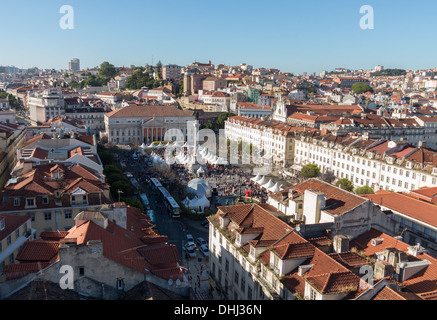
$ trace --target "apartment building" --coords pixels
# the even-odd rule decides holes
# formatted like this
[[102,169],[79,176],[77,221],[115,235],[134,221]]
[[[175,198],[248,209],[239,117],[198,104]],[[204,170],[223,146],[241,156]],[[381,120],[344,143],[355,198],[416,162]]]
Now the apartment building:
[[106,112],[103,107],[91,107],[82,107],[67,109],[65,111],[65,115],[77,121],[81,121],[89,130],[88,130],[91,134],[95,134],[100,135],[100,133],[105,131],[104,116]]
[[[272,209],[265,205],[250,204],[225,207],[219,207],[216,215],[210,217],[209,242],[210,254],[209,263],[210,273],[216,283],[221,289],[227,299],[238,300],[292,300],[296,299],[321,300],[338,300],[343,299],[359,290],[359,277],[327,254],[329,248],[333,242],[326,236],[314,238],[307,240],[303,237],[292,227],[272,213]],[[323,287],[322,283],[314,280],[322,277],[329,283],[328,287]]]
[[437,211],[434,194],[437,194],[437,187],[431,188],[426,187],[418,190],[413,190],[408,193],[396,192],[379,191],[375,194],[361,196],[372,201],[383,210],[392,213],[388,216],[393,220],[399,223],[399,227],[402,231],[403,241],[413,246],[419,244],[427,250],[428,254],[437,257],[437,220],[435,219]]
[[149,217],[141,213],[139,209],[127,206],[123,203],[116,203],[111,206],[105,206],[100,210],[81,211],[73,218],[73,225],[69,230],[60,232],[48,231],[41,234],[41,239],[27,242],[20,252],[16,263],[6,266],[5,273],[7,281],[0,288],[0,298],[7,297],[15,290],[30,282],[34,277],[39,277],[42,268],[45,282],[58,284],[62,267],[67,265],[73,268],[74,274],[74,292],[78,292],[95,299],[108,300],[123,299],[127,292],[140,285],[146,286],[155,285],[168,294],[175,293],[187,298],[189,294],[189,283],[180,264],[180,257],[174,244],[168,243],[168,238],[157,233]]
[[437,186],[436,151],[424,147],[420,145],[416,147],[406,143],[387,140],[376,140],[370,139],[365,135],[353,134],[337,135],[323,131],[319,136],[307,136],[303,133],[295,142],[295,149],[294,160],[296,165],[302,166],[310,163],[318,165],[322,172],[331,172],[338,178],[348,178],[356,187],[369,186],[376,190],[389,190],[400,192],[412,190],[427,186]]
[[4,267],[15,262],[18,254],[21,247],[29,240],[34,238],[35,231],[32,227],[30,217],[7,214],[0,214],[0,283],[5,280]]
[[369,200],[317,179],[310,179],[304,182],[270,195],[267,202],[275,209],[289,217],[302,228],[309,226],[321,225],[325,224],[325,229],[329,229],[332,236],[339,235],[354,238],[373,227],[388,233],[395,234],[399,229],[399,225],[396,221],[392,221],[378,206]]
[[26,127],[24,126],[9,123],[4,123],[0,122],[0,189],[6,184],[15,165],[17,161],[17,152],[22,146],[26,138]]
[[338,117],[335,121],[329,122],[321,123],[319,127],[339,134],[359,132],[360,133],[368,133],[369,136],[392,140],[403,140],[415,145],[418,145],[420,141],[426,141],[429,148],[437,148],[437,117],[427,116],[415,116],[402,119],[398,119],[383,117],[379,115],[362,113],[361,115]]
[[28,92],[27,102],[30,114],[30,119],[33,124],[41,124],[52,118],[57,116],[61,116],[65,114],[65,102],[63,97],[61,91],[52,89],[53,90],[47,90],[35,92]]
[[272,158],[273,162],[278,164],[281,163],[285,166],[293,163],[294,151],[294,143],[293,138],[296,132],[306,130],[311,131],[311,128],[306,128],[292,127],[278,121],[257,119],[238,116],[228,118],[228,119],[225,123],[225,137],[232,141],[241,141],[253,146],[255,148],[260,151],[264,151],[264,156],[267,157]]
[[45,164],[33,167],[32,163],[26,163],[20,176],[12,180],[2,191],[2,202],[0,206],[0,212],[20,216],[31,217],[32,225],[37,231],[37,236],[44,231],[62,231],[70,229],[74,224],[73,218],[81,211],[100,207],[105,204],[112,203],[109,187],[104,180],[104,176],[84,167],[78,164],[67,165],[61,164]]
[[181,73],[182,69],[180,66],[172,64],[168,65],[166,65],[162,67],[162,72],[163,80],[177,80],[181,79]]

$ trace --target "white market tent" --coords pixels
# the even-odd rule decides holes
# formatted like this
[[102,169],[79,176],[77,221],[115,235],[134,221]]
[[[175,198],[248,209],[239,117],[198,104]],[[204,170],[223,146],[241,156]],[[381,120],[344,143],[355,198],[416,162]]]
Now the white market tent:
[[269,182],[261,186],[264,187],[262,188],[268,189],[272,188],[274,185],[274,184],[271,179]]
[[275,193],[280,191],[281,190],[277,182],[274,186],[268,189],[269,191]]
[[267,183],[268,181],[266,177],[264,176],[259,180],[258,179],[257,183],[262,186],[263,185]]
[[251,180],[255,182],[258,182],[259,179],[260,181],[261,177],[259,173],[258,173],[256,177],[252,178]]

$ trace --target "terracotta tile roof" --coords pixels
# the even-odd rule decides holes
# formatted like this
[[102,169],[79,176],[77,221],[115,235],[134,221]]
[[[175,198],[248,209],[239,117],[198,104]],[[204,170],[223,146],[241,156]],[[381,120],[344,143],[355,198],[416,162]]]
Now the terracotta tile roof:
[[360,267],[364,265],[368,265],[369,263],[367,260],[356,253],[352,252],[344,252],[340,253],[333,253],[329,254],[329,256],[341,264],[349,269],[350,268]]
[[406,158],[407,160],[425,164],[429,164],[433,166],[437,166],[437,151],[436,151],[422,147],[420,147],[414,152]]
[[389,287],[388,286],[384,286],[377,294],[373,296],[371,300],[408,300],[402,296],[398,293]]
[[154,117],[188,117],[191,115],[186,112],[169,105],[155,106],[157,105],[140,105],[138,106],[129,106],[122,108],[116,110],[105,114],[109,118],[139,117],[145,118]]
[[4,220],[5,229],[1,230],[0,231],[0,242],[6,238],[14,232],[25,223],[31,219],[31,217],[24,216],[20,215],[6,214],[1,214],[0,212],[0,220]]
[[351,291],[357,291],[360,283],[360,278],[356,275],[351,272],[343,272],[333,273],[328,273],[312,276],[304,276],[307,282],[311,284],[315,289],[321,293],[339,293]]
[[319,249],[315,248],[313,256],[301,264],[304,265],[313,265],[310,269],[301,276],[298,275],[298,268],[297,268],[289,274],[285,276],[284,281],[288,288],[293,292],[298,292],[303,298],[305,290],[305,280],[309,282],[321,293],[350,292],[359,290],[359,286],[360,278],[354,274],[341,264]]
[[57,241],[33,240],[34,241],[29,241],[24,244],[16,258],[19,262],[49,262],[58,255],[59,242]]
[[366,202],[367,200],[354,194],[348,192],[317,179],[310,179],[302,183],[294,186],[293,185],[292,189],[302,195],[304,194],[306,190],[310,190],[324,193],[326,196],[326,207],[323,211],[327,212],[333,215],[340,215],[350,211],[360,205]]
[[412,197],[402,193],[382,192],[377,192],[376,194],[368,195],[361,196],[372,201],[376,204],[387,208],[391,210],[405,215],[411,218],[419,220],[432,226],[437,227],[437,207],[432,203],[428,203]]
[[263,227],[263,232],[256,238],[258,246],[263,243],[259,241],[277,241],[291,231],[292,227],[287,224],[257,204],[245,204],[243,205],[239,205],[224,207],[218,207],[218,211],[217,215],[231,219],[231,221],[240,227],[255,228]]
[[13,280],[21,278],[28,274],[35,273],[46,268],[47,267],[52,263],[49,262],[33,262],[29,263],[26,263],[10,264],[6,266],[5,267],[3,271],[5,272],[7,281],[8,280]]
[[[175,279],[183,280],[182,276],[183,272],[177,266],[179,258],[175,249],[174,245],[163,243],[146,244],[141,240],[145,235],[141,227],[141,222],[145,216],[137,208],[127,207],[127,229],[121,228],[112,221],[108,221],[108,227],[104,229],[91,221],[79,221],[76,226],[71,229],[65,239],[74,240],[79,245],[87,244],[91,240],[98,240],[103,242],[103,255],[107,258],[143,273],[151,272],[155,274],[166,269],[165,275]],[[169,270],[172,270],[172,274]]]
[[[359,250],[363,251],[367,256],[372,257],[377,253],[381,252],[388,248],[395,248],[406,253],[409,261],[416,261],[425,259],[432,263],[426,267],[426,268],[402,283],[403,288],[408,291],[420,296],[425,299],[430,298],[437,298],[437,259],[425,253],[416,257],[408,255],[408,248],[410,245],[396,239],[386,234],[375,229],[372,229],[367,232],[352,240],[349,247],[355,247]],[[374,239],[383,239],[383,241],[373,246],[371,242]]]
[[271,249],[281,258],[281,260],[287,259],[298,258],[308,258],[313,256],[315,248],[312,244],[296,233],[295,232],[291,232],[279,241],[273,245]]
[[410,191],[407,195],[413,197],[423,200],[436,204],[437,204],[437,187],[424,187],[419,189]]
[[42,240],[51,241],[59,241],[64,238],[68,233],[68,231],[44,231],[40,233],[40,237]]
[[23,147],[25,147],[29,145],[34,142],[44,139],[52,139],[52,137],[46,134],[42,133],[41,134],[30,139],[26,141],[23,145]]

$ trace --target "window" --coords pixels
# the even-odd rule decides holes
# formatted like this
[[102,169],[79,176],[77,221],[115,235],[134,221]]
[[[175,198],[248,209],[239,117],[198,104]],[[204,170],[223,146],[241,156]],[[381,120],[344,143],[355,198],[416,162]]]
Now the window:
[[47,196],[43,196],[42,199],[42,203],[44,204],[48,204],[49,200],[48,202],[48,197]]
[[20,231],[18,228],[15,232],[15,236],[17,240],[20,236]]
[[44,212],[44,220],[48,221],[52,219],[52,215],[51,212]]
[[243,276],[241,279],[241,290],[244,295],[245,292],[245,279]]
[[34,206],[34,199],[33,198],[30,198],[26,199],[27,206]]
[[253,296],[252,295],[252,288],[249,286],[248,285],[247,298],[248,300],[252,300]]
[[313,288],[310,288],[310,300],[316,300],[317,295],[316,292]]
[[19,206],[20,204],[20,198],[14,198],[14,206]]
[[84,276],[84,267],[79,267],[79,276]]
[[12,264],[14,263],[15,259],[14,258],[14,254],[12,253],[9,257],[9,263]]
[[235,284],[238,285],[239,281],[239,274],[236,270],[235,272],[234,279]]
[[11,245],[12,241],[11,236],[8,236],[7,239],[7,246]]
[[72,211],[70,210],[65,210],[64,213],[64,218],[67,219],[72,219]]
[[229,261],[227,258],[225,261],[225,270],[227,274],[229,271]]

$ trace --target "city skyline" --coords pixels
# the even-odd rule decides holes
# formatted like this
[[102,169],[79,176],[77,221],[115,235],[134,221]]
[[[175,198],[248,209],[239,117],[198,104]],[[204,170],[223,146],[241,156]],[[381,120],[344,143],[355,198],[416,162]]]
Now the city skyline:
[[[246,63],[255,67],[277,68],[283,72],[302,73],[311,73],[343,67],[350,69],[371,69],[378,64],[387,67],[412,70],[434,68],[434,61],[428,53],[435,45],[425,40],[432,35],[432,14],[437,5],[432,3],[420,3],[411,8],[405,1],[378,3],[374,1],[365,2],[336,1],[334,5],[330,3],[308,4],[289,1],[276,1],[267,6],[258,1],[233,3],[226,0],[218,6],[197,1],[187,3],[130,1],[126,3],[105,3],[97,1],[90,4],[72,0],[69,4],[74,10],[74,30],[62,30],[58,24],[63,15],[58,11],[65,3],[58,1],[48,3],[35,3],[25,0],[4,4],[4,9],[10,13],[0,23],[1,28],[15,31],[4,35],[4,41],[10,46],[0,54],[0,65],[13,65],[19,68],[66,69],[71,58],[80,58],[82,69],[96,67],[105,60],[117,66],[155,64],[159,60],[164,64],[186,65],[194,61],[220,63],[231,65]],[[374,8],[374,30],[364,30],[360,29],[360,9],[365,4]],[[418,21],[411,19],[420,12],[422,19]],[[426,46],[427,50],[417,50]]]

